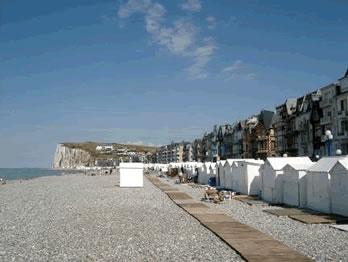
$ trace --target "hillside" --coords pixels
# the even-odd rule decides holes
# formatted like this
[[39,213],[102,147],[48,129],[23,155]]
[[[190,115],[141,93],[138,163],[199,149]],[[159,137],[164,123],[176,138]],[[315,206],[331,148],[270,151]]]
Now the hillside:
[[156,151],[157,147],[140,145],[132,145],[113,143],[109,143],[89,142],[65,142],[61,144],[69,148],[74,149],[81,149],[86,151],[89,152],[92,157],[96,159],[110,158],[110,154],[101,152],[102,151],[97,151],[96,148],[99,145],[108,144],[113,145],[114,151],[116,151],[119,149],[126,149],[129,151],[143,152],[148,153],[146,152],[152,153]]

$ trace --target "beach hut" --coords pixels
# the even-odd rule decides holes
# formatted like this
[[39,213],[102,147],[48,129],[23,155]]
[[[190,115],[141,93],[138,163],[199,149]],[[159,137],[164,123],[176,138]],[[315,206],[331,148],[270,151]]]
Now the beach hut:
[[288,164],[303,163],[313,163],[308,157],[275,157],[273,158],[267,158],[264,164],[260,170],[261,178],[261,196],[263,200],[270,203],[277,204],[282,203],[282,195],[283,197],[282,188],[282,181],[283,167]]
[[344,158],[337,161],[330,173],[331,175],[331,209],[332,213],[348,217],[348,158]]
[[217,161],[216,166],[216,181],[218,186],[223,187],[225,186],[225,171],[224,166],[226,162],[226,160],[219,160],[221,161]]
[[283,185],[282,194],[283,192],[282,202],[287,205],[293,206],[297,206],[301,208],[307,208],[307,176],[306,178],[307,170],[315,163],[292,163],[284,166],[283,171],[283,178],[282,176]]
[[144,166],[143,163],[120,163],[120,187],[143,187],[143,170]]
[[201,184],[208,184],[209,177],[210,173],[210,167],[212,163],[210,162],[204,162],[200,170],[199,171],[198,182]]
[[217,171],[216,167],[216,163],[211,163],[209,169],[208,175],[209,175],[208,179],[211,177],[216,177],[216,169]]
[[331,171],[338,161],[344,157],[324,157],[317,162],[311,167],[307,170],[307,207],[314,210],[319,211],[326,213],[331,213],[331,181],[330,183],[331,175]]
[[225,176],[224,183],[224,187],[227,189],[232,189],[232,168],[233,160],[231,159],[227,159],[224,166],[224,172]]
[[238,188],[238,182],[239,178],[241,175],[241,169],[239,168],[240,162],[238,161],[233,161],[232,165],[231,180],[231,186],[232,190],[237,192]]
[[234,161],[245,160],[243,159],[227,159],[224,165],[224,176],[225,174],[224,180],[224,184],[223,186],[227,189],[233,190],[232,189],[232,169],[233,163]]
[[237,173],[232,175],[235,176],[235,186],[234,190],[242,194],[249,195],[259,195],[260,191],[260,169],[264,162],[263,160],[246,159],[239,161],[234,161],[235,167],[234,171]]

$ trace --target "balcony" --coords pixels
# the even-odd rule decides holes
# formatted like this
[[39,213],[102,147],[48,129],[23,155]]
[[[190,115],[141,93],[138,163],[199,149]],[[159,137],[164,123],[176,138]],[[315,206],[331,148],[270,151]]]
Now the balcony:
[[330,116],[326,116],[320,119],[320,124],[323,125],[331,123],[332,119],[332,117]]
[[258,149],[256,153],[268,153],[268,150],[266,149],[261,148],[259,149]]
[[319,102],[320,109],[321,108],[322,108],[330,106],[333,104],[333,100],[331,97],[330,99],[326,99]]
[[256,140],[261,141],[268,140],[268,136],[258,136],[257,135]]
[[342,131],[344,132],[340,132],[337,134],[337,138],[339,139],[343,139],[348,138],[348,131]]
[[346,118],[348,118],[348,112],[343,110],[341,111],[339,111],[337,112],[338,116],[339,119]]

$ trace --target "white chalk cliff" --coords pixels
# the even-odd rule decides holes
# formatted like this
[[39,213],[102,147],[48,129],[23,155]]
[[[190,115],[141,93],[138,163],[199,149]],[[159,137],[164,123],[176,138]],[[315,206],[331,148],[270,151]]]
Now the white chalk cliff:
[[85,150],[76,148],[71,148],[67,147],[62,144],[58,144],[56,150],[53,162],[53,168],[76,168],[82,166],[93,166],[94,164],[94,160],[90,154],[90,153]]

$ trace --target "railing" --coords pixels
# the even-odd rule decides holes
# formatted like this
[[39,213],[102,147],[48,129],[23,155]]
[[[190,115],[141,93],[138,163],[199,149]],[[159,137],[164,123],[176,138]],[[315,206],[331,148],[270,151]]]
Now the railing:
[[332,105],[333,101],[333,99],[331,98],[329,99],[325,99],[319,102],[319,106],[322,108]]
[[337,112],[338,114],[338,116],[339,118],[348,117],[348,111],[342,110]]
[[332,120],[331,116],[326,116],[320,119],[320,124],[323,125],[331,122]]
[[268,136],[257,136],[257,140],[268,140]]
[[266,153],[269,151],[266,149],[258,149],[256,153]]
[[337,134],[338,138],[347,138],[348,136],[348,131],[342,131],[344,132],[340,132]]

